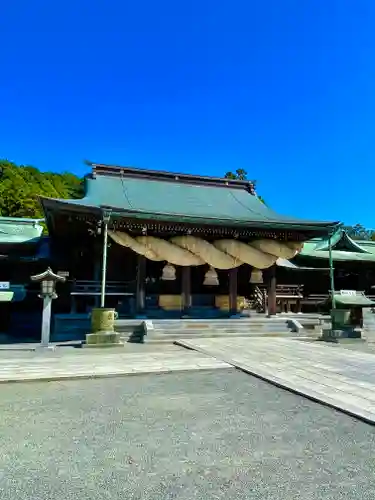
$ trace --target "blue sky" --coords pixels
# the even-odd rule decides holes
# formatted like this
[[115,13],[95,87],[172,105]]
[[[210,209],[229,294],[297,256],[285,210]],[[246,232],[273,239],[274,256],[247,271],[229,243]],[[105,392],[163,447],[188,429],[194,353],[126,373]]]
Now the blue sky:
[[2,36],[0,94],[1,109],[0,132],[0,156],[21,163],[31,164],[44,170],[86,172],[82,160],[222,176],[227,171],[243,167],[258,184],[258,191],[276,211],[301,217],[343,221],[349,224],[360,222],[369,227],[375,227],[374,191],[375,71],[375,2],[371,0],[280,0],[216,2],[212,0],[168,1],[84,0],[46,1],[13,0],[2,4],[0,22]]

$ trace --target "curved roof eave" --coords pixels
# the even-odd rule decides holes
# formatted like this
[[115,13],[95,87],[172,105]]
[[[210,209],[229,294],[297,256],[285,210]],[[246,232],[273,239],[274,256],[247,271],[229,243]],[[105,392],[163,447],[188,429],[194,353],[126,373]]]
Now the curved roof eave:
[[[371,253],[358,244],[357,242],[350,237],[344,229],[341,229],[332,236],[331,241],[331,246],[333,250],[338,243],[342,241],[346,242],[347,247],[352,249],[353,252],[360,253]],[[326,239],[315,247],[315,251],[329,251],[329,239]]]
[[178,221],[182,223],[187,223],[207,225],[216,225],[220,226],[225,225],[231,226],[252,227],[272,229],[287,229],[314,232],[318,234],[326,234],[332,228],[339,225],[339,222],[322,222],[284,218],[260,220],[210,217],[204,216],[181,214],[162,212],[158,213],[127,209],[115,207],[108,205],[97,206],[87,197],[79,200],[65,200],[49,198],[40,198],[45,212],[59,206],[71,211],[80,212],[93,212],[99,215],[102,210],[112,210],[113,216],[149,220],[157,220],[163,222]]

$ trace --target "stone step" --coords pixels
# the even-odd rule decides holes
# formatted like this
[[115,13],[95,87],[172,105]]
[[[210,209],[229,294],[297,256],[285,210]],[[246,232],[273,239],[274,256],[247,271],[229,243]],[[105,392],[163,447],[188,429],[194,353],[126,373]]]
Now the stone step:
[[282,320],[274,320],[254,321],[230,319],[226,320],[210,320],[206,321],[198,320],[185,320],[177,320],[153,321],[154,328],[160,327],[163,328],[176,328],[176,327],[184,329],[187,328],[219,328],[223,326],[237,326],[260,327],[268,325],[287,325],[289,322]]
[[182,328],[177,326],[172,328],[172,326],[165,328],[162,326],[154,326],[153,330],[156,331],[170,332],[172,331],[189,332],[202,331],[209,332],[230,330],[233,331],[250,331],[274,331],[278,330],[283,331],[289,331],[290,329],[287,324],[265,325],[238,325],[229,324],[213,327],[202,327],[198,325],[193,327],[186,328]]
[[219,327],[213,328],[203,328],[199,327],[193,328],[172,328],[174,327],[167,328],[157,327],[152,330],[159,332],[180,332],[193,333],[198,331],[203,332],[212,333],[218,331],[230,331],[245,332],[274,331],[291,331],[291,328],[288,328],[287,325],[277,325],[255,326],[250,327],[248,326],[224,325]]
[[[153,327],[144,339],[147,343],[152,338],[166,338],[170,339],[177,338],[188,338],[192,336],[203,335],[208,337],[223,336],[247,336],[275,334],[286,335],[292,331],[285,318],[268,318],[264,316],[258,315],[250,318],[201,320],[195,319],[170,319],[152,320],[139,318],[135,319],[120,319],[115,321],[115,331],[121,334],[121,338],[125,341],[142,342],[144,330],[144,322],[149,320]],[[58,321],[52,334],[52,341],[84,340],[86,336],[90,331],[90,320],[86,317],[77,319],[72,314],[67,319]]]
[[280,318],[276,316],[270,318],[264,317],[247,317],[237,316],[235,317],[230,317],[213,319],[199,318],[175,318],[177,319],[166,318],[155,320],[153,321],[157,322],[168,323],[172,323],[178,321],[182,321],[187,323],[206,322],[211,323],[216,323],[232,321],[239,322],[284,322],[291,318]]
[[160,337],[172,337],[174,336],[188,338],[194,338],[202,336],[208,337],[225,336],[256,336],[263,335],[281,334],[286,335],[292,333],[289,331],[251,331],[253,332],[245,331],[241,331],[220,330],[216,331],[208,332],[202,331],[188,332],[184,331],[158,332],[150,332],[145,338],[146,342],[148,338]]
[[174,342],[178,340],[186,339],[209,338],[242,338],[247,337],[251,338],[274,337],[292,338],[296,336],[290,332],[266,332],[254,333],[250,334],[241,332],[242,333],[235,333],[218,332],[210,333],[204,332],[198,333],[193,334],[180,333],[166,334],[167,335],[160,334],[156,335],[152,334],[147,335],[144,340],[146,344],[153,343]]

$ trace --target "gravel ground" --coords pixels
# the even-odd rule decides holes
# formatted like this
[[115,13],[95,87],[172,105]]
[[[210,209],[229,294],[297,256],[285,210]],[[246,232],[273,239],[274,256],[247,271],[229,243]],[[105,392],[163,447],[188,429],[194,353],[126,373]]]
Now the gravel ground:
[[375,486],[373,453],[375,441],[375,428],[272,386],[236,370],[222,371],[77,381],[6,385],[1,387],[0,412],[0,499],[5,500],[92,500],[115,499],[127,500],[210,499],[315,500],[374,500]]

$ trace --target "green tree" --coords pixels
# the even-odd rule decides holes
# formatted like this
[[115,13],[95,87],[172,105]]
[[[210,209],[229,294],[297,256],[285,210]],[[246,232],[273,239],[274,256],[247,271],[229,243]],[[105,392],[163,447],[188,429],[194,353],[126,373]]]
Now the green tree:
[[244,169],[237,169],[234,173],[230,171],[227,172],[224,177],[226,178],[233,179],[244,180],[248,180],[247,173]]
[[345,226],[344,228],[348,235],[352,238],[356,240],[375,240],[375,231],[373,230],[367,229],[361,224],[357,224],[353,226]]
[[[235,172],[229,171],[226,173],[224,177],[230,179],[237,180],[248,180],[248,176],[247,172],[243,169],[237,169]],[[259,199],[262,203],[266,204],[264,200],[261,196],[257,195]],[[252,180],[254,181],[251,181],[255,189],[256,183],[256,181]]]
[[83,179],[79,178],[73,174],[67,173],[40,172],[37,168],[30,166],[18,166],[14,163],[7,160],[0,160],[0,170],[2,174],[0,178],[0,216],[19,217],[42,218],[43,214],[38,197],[41,196],[66,199],[71,198],[79,198],[83,196]]

